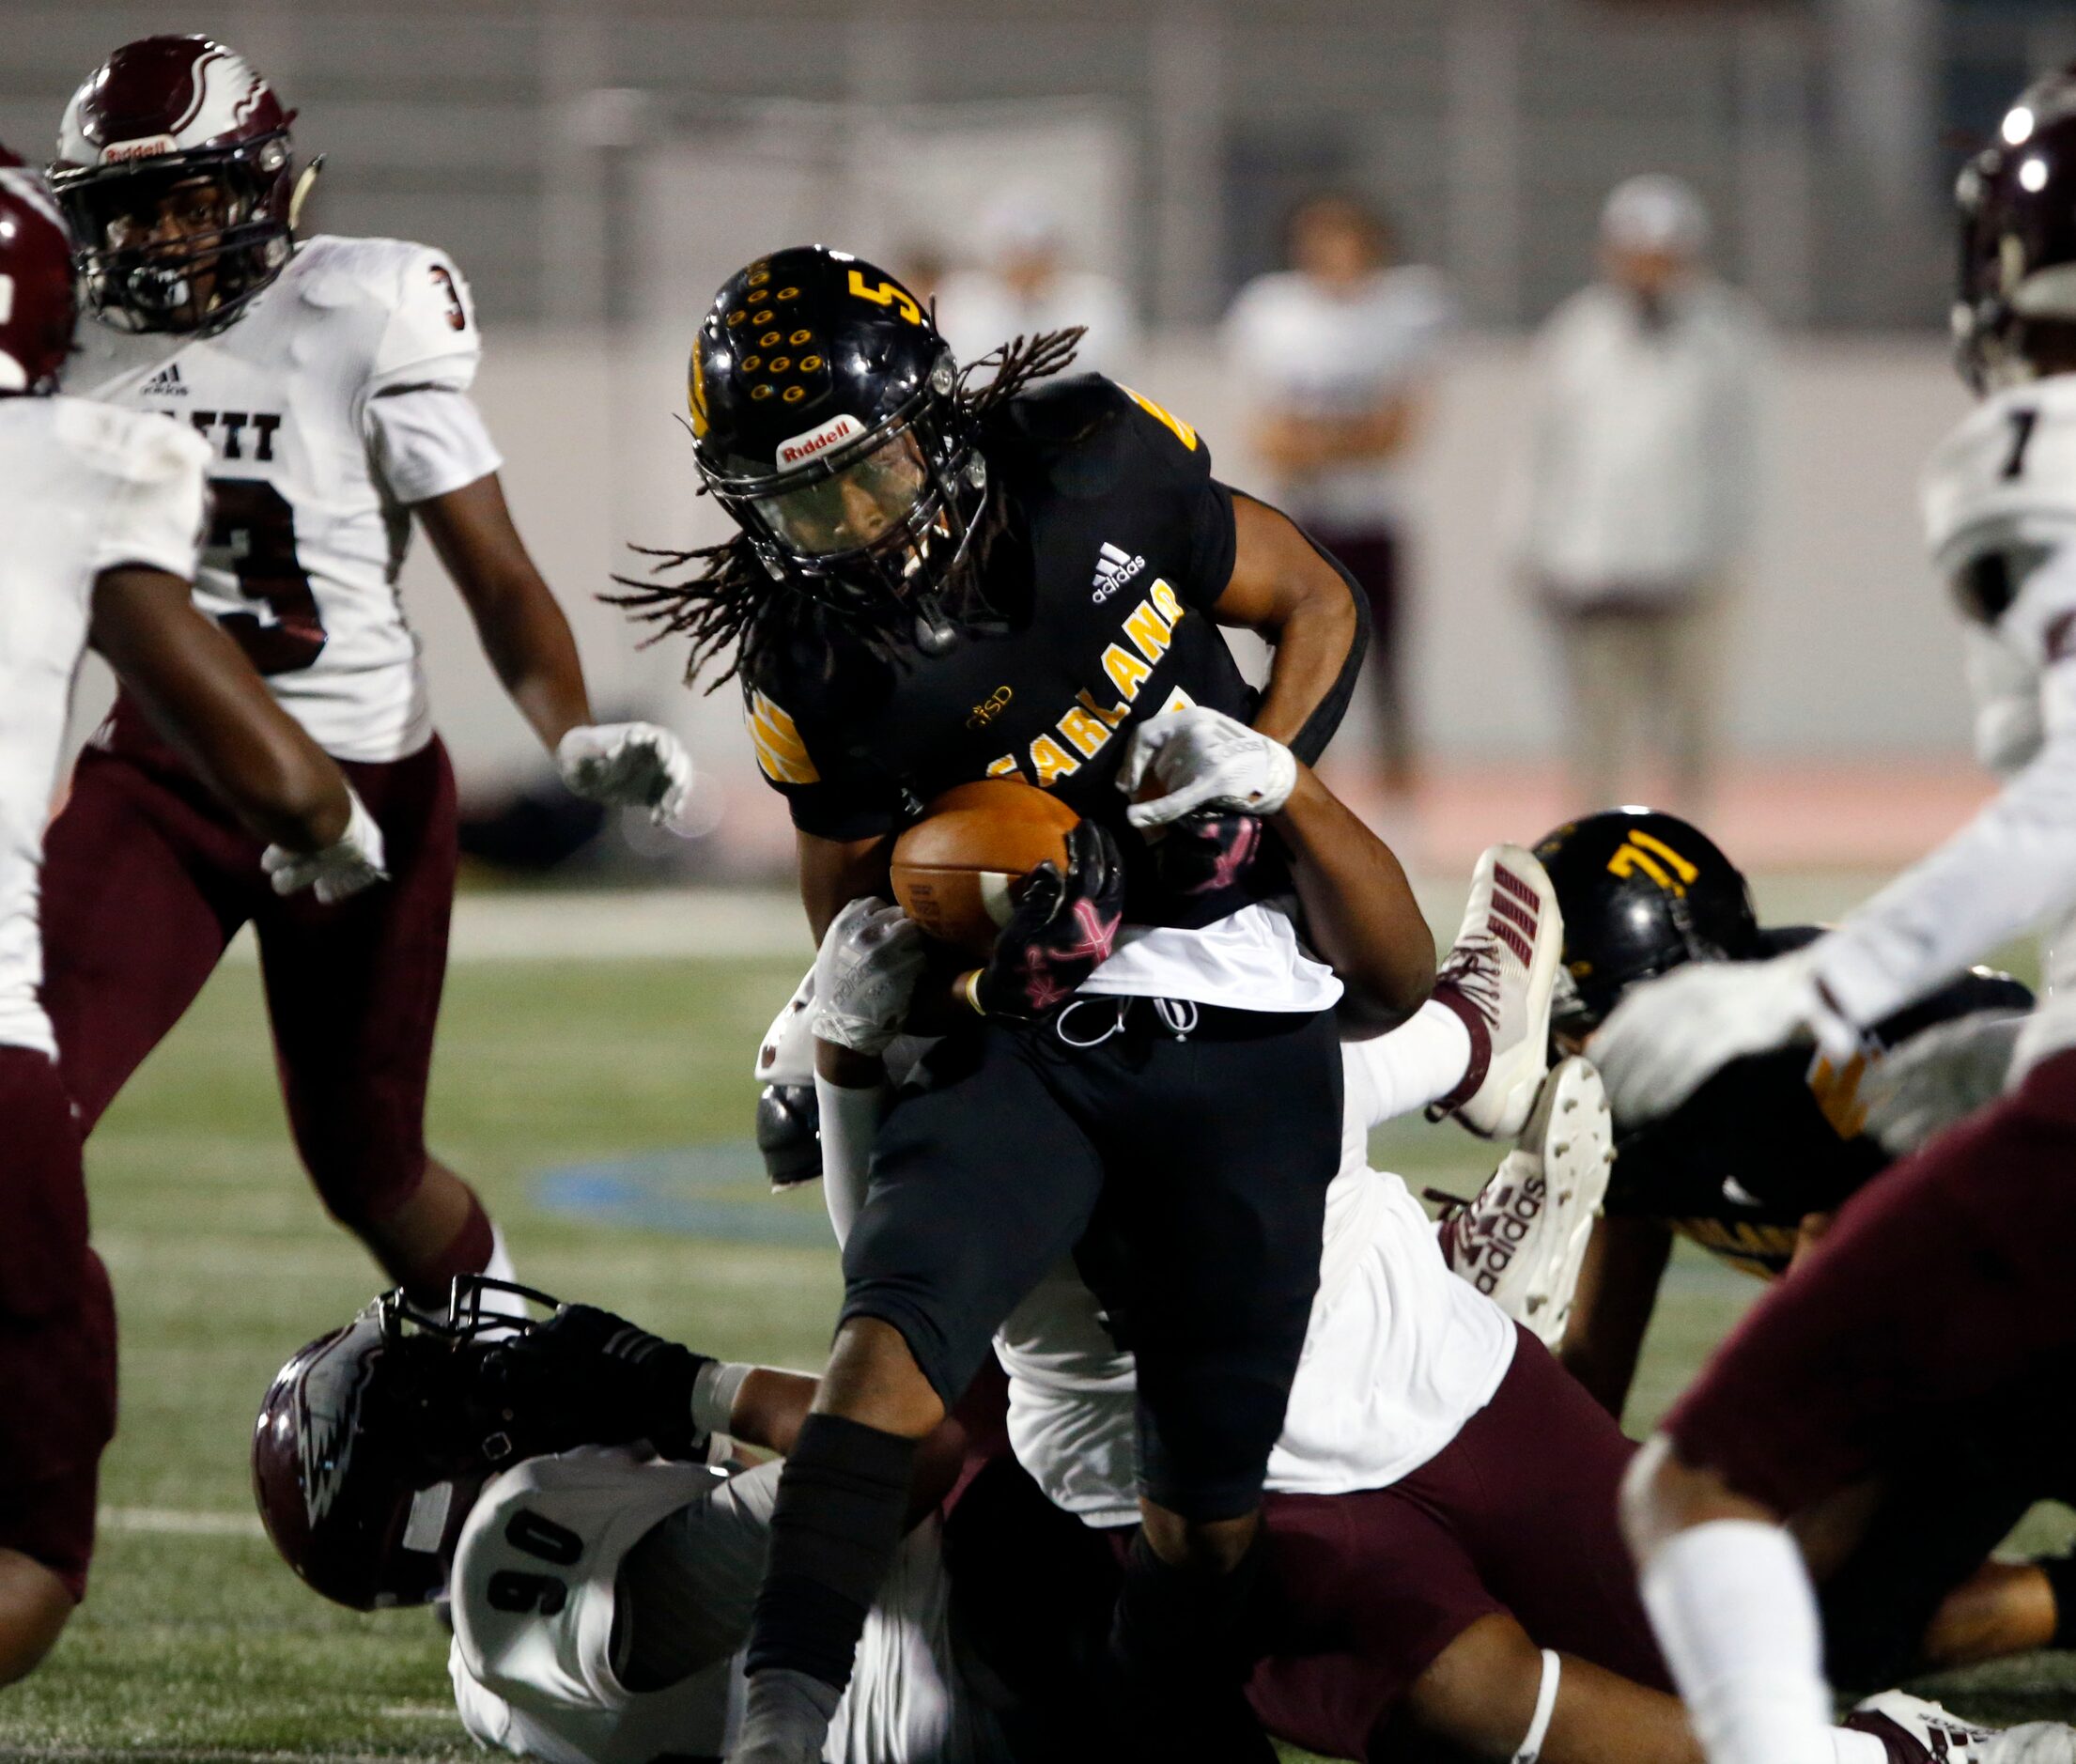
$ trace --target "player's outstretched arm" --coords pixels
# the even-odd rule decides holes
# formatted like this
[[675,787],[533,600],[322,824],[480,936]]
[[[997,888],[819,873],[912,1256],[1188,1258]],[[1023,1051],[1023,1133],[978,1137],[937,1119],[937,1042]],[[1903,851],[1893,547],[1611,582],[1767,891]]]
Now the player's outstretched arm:
[[355,803],[339,767],[273,700],[236,642],[193,607],[189,583],[164,570],[125,565],[102,572],[95,589],[90,640],[165,736],[258,836],[295,853],[312,854],[332,846],[347,834]]
[[518,534],[495,472],[470,484],[413,504],[415,513],[468,607],[487,655],[507,693],[555,760],[564,783],[574,793],[596,801],[648,809],[658,825],[674,821],[692,785],[693,764],[674,734],[647,721],[594,725],[581,665],[567,620]]
[[567,621],[518,533],[495,472],[459,488],[414,504],[413,511],[469,610],[486,654],[505,690],[551,754],[569,730],[591,723],[592,715],[579,654]]
[[1576,1290],[1573,1313],[1559,1352],[1559,1361],[1618,1423],[1621,1418],[1672,1246],[1673,1230],[1658,1220],[1636,1217],[1604,1217],[1595,1223]]
[[1249,627],[1275,648],[1270,680],[1253,727],[1294,751],[1300,764],[1289,795],[1271,818],[1293,854],[1295,883],[1317,945],[1356,996],[1350,1002],[1367,1010],[1363,1027],[1381,1030],[1404,1018],[1427,998],[1434,978],[1433,940],[1397,858],[1309,769],[1342,714],[1368,638],[1361,602],[1341,574],[1284,515],[1245,496],[1234,495],[1235,553],[1232,577],[1213,610],[1219,623]]

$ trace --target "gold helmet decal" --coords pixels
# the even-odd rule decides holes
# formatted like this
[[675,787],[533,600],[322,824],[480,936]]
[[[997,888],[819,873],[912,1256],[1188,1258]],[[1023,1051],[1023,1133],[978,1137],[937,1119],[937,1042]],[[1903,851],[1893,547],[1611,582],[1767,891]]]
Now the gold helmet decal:
[[704,338],[696,340],[691,358],[688,400],[694,439],[700,439],[705,435],[708,426],[704,370]]
[[1687,885],[1695,881],[1700,874],[1698,868],[1660,839],[1632,828],[1623,844],[1610,857],[1606,868],[1610,874],[1624,878],[1641,870],[1662,890],[1683,897]]

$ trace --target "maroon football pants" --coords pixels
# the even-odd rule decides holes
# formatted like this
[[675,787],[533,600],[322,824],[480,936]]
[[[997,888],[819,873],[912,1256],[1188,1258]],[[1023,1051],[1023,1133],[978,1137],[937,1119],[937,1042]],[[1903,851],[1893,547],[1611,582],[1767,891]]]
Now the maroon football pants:
[[[1521,1330],[1513,1361],[1493,1398],[1435,1457],[1389,1487],[1325,1496],[1270,1493],[1263,1505],[1268,1554],[1249,1701],[1269,1732],[1330,1756],[1363,1759],[1398,1756],[1404,1744],[1395,1726],[1404,1694],[1451,1642],[1485,1616],[1511,1614],[1537,1644],[1577,1656],[1654,1689],[1670,1689],[1616,1524],[1616,1489],[1635,1447],[1537,1340]],[[1107,1630],[1126,1530],[1098,1533],[1050,1505],[1004,1447],[964,1483],[944,1525],[953,1614],[960,1641],[1007,1691],[1005,1719],[1037,1755],[1069,1746],[1077,1712],[1074,1693]]]
[[116,1414],[116,1330],[113,1300],[104,1269],[88,1246],[86,1200],[81,1161],[81,1133],[56,1067],[40,1051],[0,1045],[0,1546],[30,1556],[58,1573],[76,1599],[83,1596],[92,1546],[100,1454],[114,1432]]
[[384,836],[390,880],[333,907],[307,893],[277,898],[259,866],[262,845],[149,730],[132,704],[118,702],[110,745],[82,754],[68,801],[47,836],[42,879],[43,999],[55,1029],[65,1080],[87,1134],[135,1069],[188,1009],[239,928],[250,921],[256,932],[282,1086],[295,1144],[328,1209],[349,1228],[386,1218],[412,1196],[425,1173],[424,1115],[457,866],[457,813],[452,769],[440,741],[393,764],[341,763]]
[[1811,1256],[1765,1293],[1663,1423],[1681,1461],[1717,1472],[1732,1489],[1789,1516],[1877,1471],[1913,1473],[1935,1467],[1955,1443],[1995,1440],[2000,1462],[2037,1479],[2038,1495],[2063,1494],[2076,1461],[2076,1429],[2065,1396],[2076,1382],[2076,1050],[2043,1059],[2016,1091],[1960,1122],[1849,1199]]

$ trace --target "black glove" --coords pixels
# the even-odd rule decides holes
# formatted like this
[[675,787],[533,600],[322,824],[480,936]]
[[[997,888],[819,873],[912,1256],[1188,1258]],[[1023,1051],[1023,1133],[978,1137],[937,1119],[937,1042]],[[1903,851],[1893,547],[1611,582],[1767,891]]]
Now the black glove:
[[1239,812],[1196,811],[1161,828],[1152,847],[1154,873],[1160,886],[1164,923],[1199,927],[1228,916],[1257,898],[1252,880],[1265,853],[1275,849],[1262,817]]
[[1125,876],[1115,839],[1096,822],[1082,820],[1068,836],[1069,865],[1064,877],[1049,860],[1033,871],[1022,899],[1002,930],[988,963],[970,983],[968,998],[984,1015],[1035,1021],[1062,1005],[1112,952],[1123,916]]
[[664,1458],[690,1461],[704,1457],[708,1440],[692,1426],[691,1403],[695,1375],[707,1359],[597,1308],[581,1305],[561,1308],[553,1317],[495,1348],[485,1357],[483,1376],[492,1391],[523,1423],[523,1431],[534,1449],[559,1450],[579,1445],[613,1445],[646,1439]]

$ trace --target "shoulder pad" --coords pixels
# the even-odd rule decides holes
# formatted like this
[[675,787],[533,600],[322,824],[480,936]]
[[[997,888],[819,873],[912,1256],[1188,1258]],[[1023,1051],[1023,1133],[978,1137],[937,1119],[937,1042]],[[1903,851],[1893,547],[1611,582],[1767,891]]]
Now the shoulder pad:
[[1087,375],[1042,382],[1011,401],[1006,415],[1028,439],[1041,446],[1063,446],[1084,441],[1126,437],[1154,443],[1158,452],[1170,458],[1195,457],[1203,470],[1209,470],[1209,450],[1193,426],[1141,394],[1104,376]]
[[380,325],[369,368],[371,383],[378,388],[421,381],[463,391],[473,382],[482,346],[466,279],[443,253],[408,240],[319,237],[309,241],[298,255],[299,294],[309,304],[325,309],[362,309]]
[[61,395],[53,400],[54,430],[59,441],[93,470],[108,477],[137,486],[177,486],[189,479],[198,482],[205,476],[211,457],[208,443],[185,425],[156,411],[132,410],[87,399]]
[[1921,479],[1921,499],[1929,547],[1938,569],[1950,578],[1963,573],[1979,559],[2076,533],[2076,377],[2058,377],[1999,394],[1977,407],[1935,448]]

